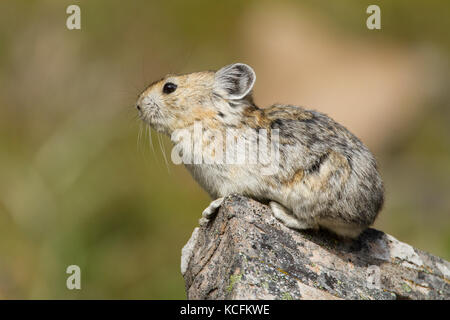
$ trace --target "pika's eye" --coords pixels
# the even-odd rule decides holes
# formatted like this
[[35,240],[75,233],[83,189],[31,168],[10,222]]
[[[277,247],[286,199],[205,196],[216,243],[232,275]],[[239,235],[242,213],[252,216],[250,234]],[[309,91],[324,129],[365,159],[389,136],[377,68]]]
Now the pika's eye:
[[163,90],[163,91],[165,94],[169,94],[175,91],[177,87],[177,85],[173,83],[169,82],[168,82],[164,85]]

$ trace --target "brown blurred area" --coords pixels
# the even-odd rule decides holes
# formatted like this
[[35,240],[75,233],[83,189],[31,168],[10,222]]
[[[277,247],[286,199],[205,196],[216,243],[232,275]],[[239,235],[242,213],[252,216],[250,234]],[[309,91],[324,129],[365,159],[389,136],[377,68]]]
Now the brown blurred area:
[[[246,18],[244,45],[249,59],[258,71],[258,86],[255,95],[263,105],[270,105],[274,98],[283,103],[301,102],[305,107],[318,108],[351,129],[373,149],[381,149],[394,136],[401,132],[417,116],[430,90],[436,89],[436,83],[430,83],[439,74],[429,74],[434,71],[427,68],[430,61],[419,52],[419,48],[410,48],[404,45],[387,42],[374,41],[371,37],[358,37],[338,32],[325,21],[316,22],[321,18],[309,11],[296,12],[292,6],[272,6],[255,7]],[[261,20],[268,23],[261,24]]]
[[[164,162],[163,151],[170,159],[170,144],[167,138],[152,134],[138,121],[133,107],[138,94],[147,85],[165,74],[217,69],[226,64],[239,61],[250,64],[256,71],[255,102],[262,107],[275,103],[295,104],[327,113],[361,138],[376,155],[386,186],[386,205],[374,226],[414,246],[450,260],[450,114],[449,75],[450,39],[448,35],[450,4],[439,1],[376,1],[381,9],[382,30],[368,30],[365,25],[368,2],[352,0],[344,3],[333,1],[157,1],[46,1],[32,2],[23,0],[0,3],[0,298],[44,299],[137,298],[173,299],[185,298],[183,281],[179,269],[180,253],[209,199],[183,167]],[[82,271],[82,290],[69,291],[66,287],[66,266],[78,264]],[[66,9],[71,3],[81,6],[81,30],[66,29]]]

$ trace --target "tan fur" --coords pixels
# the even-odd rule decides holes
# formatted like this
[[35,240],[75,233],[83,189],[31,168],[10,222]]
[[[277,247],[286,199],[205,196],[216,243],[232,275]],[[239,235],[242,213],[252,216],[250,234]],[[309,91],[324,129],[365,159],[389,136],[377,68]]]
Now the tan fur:
[[303,180],[304,176],[304,170],[302,169],[300,169],[295,172],[295,173],[292,177],[292,178],[284,182],[283,183],[286,188],[290,189],[294,186],[298,184]]

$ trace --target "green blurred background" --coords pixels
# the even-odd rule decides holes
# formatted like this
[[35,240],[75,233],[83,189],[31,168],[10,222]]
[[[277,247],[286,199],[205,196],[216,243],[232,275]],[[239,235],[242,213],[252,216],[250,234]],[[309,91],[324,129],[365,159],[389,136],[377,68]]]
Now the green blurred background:
[[[387,191],[386,205],[374,226],[414,246],[450,260],[450,110],[449,106],[450,2],[446,1],[238,1],[157,1],[82,0],[26,1],[0,1],[0,298],[46,299],[111,298],[185,299],[184,285],[179,266],[181,250],[210,200],[182,166],[166,165],[155,131],[150,137],[138,119],[133,106],[138,95],[147,84],[165,74],[217,69],[226,64],[239,61],[252,65],[256,72],[255,101],[261,106],[282,102],[306,106],[329,114],[363,139],[378,158]],[[69,291],[66,287],[66,266],[78,264],[82,271],[82,290]],[[381,6],[382,30],[366,29],[366,9],[371,3]],[[66,7],[75,3],[81,7],[81,30],[66,29]],[[170,141],[163,136],[162,145],[170,160]],[[150,138],[156,148],[152,152]]]

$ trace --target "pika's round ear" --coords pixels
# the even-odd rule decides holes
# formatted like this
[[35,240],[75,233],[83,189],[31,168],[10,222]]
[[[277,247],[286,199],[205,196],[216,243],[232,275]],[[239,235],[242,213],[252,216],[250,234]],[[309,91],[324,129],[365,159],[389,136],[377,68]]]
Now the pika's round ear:
[[215,74],[214,91],[226,99],[242,99],[252,90],[256,77],[255,73],[251,67],[245,64],[240,63],[236,63],[224,67],[217,71]]

